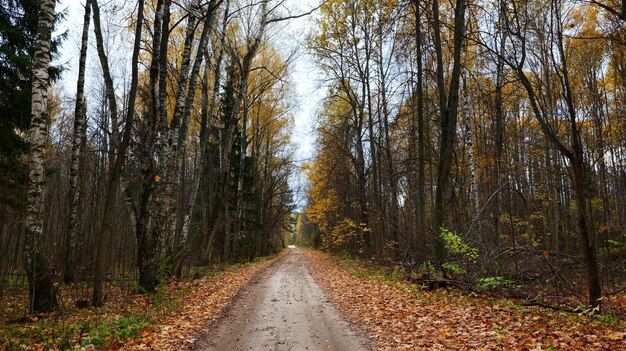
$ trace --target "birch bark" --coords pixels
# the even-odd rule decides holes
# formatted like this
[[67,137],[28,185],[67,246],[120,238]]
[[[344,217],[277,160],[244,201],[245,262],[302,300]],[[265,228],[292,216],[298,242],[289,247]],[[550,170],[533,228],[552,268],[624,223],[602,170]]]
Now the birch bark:
[[51,35],[54,19],[55,0],[40,0],[37,34],[33,66],[31,113],[31,124],[28,134],[28,140],[30,144],[26,220],[25,218],[26,233],[24,246],[26,271],[29,284],[29,308],[31,312],[42,312],[54,310],[57,306],[57,293],[53,280],[53,271],[49,259],[43,251],[41,247],[43,239],[43,195],[45,182],[44,161],[44,150],[47,141],[48,111],[48,95],[49,75],[48,70],[50,61]]

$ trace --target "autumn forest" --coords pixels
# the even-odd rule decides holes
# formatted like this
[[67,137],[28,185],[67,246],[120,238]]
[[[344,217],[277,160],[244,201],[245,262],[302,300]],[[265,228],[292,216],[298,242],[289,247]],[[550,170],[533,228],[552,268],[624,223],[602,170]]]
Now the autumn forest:
[[[584,349],[617,350],[626,343],[626,133],[626,0],[428,0],[298,1],[284,0],[82,0],[79,5],[57,0],[0,0],[0,347],[10,350],[69,349],[75,346],[110,349],[223,350],[263,344],[265,336],[247,340],[263,322],[229,332],[230,319],[251,321],[270,303],[278,304],[262,316],[279,321],[320,313],[290,302],[294,295],[335,307],[319,320],[345,319],[358,327],[353,341],[311,325],[327,343],[323,347],[304,337],[279,339],[293,332],[282,328],[266,342],[277,347],[347,350],[348,345],[364,344],[364,349]],[[469,304],[480,313],[465,335],[448,336]],[[553,331],[529,338],[519,324],[528,319]],[[499,319],[506,321],[487,337],[477,330]],[[455,311],[436,318],[433,306],[442,303]],[[504,318],[498,310],[480,307],[485,302],[508,308]],[[248,299],[242,290],[253,296],[276,296],[264,302]],[[315,93],[302,96],[301,85],[314,85]],[[434,317],[444,326],[428,332]],[[286,316],[274,315],[283,302]]]

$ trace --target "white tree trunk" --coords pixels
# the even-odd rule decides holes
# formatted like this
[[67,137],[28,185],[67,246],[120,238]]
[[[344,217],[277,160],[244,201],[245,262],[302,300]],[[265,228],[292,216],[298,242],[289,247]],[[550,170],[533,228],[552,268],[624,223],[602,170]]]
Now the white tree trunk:
[[464,77],[463,84],[464,95],[463,98],[463,112],[467,133],[467,144],[469,160],[470,178],[470,197],[472,201],[474,220],[478,220],[478,217],[480,210],[479,194],[478,189],[476,172],[475,153],[473,139],[473,135],[470,105],[466,80]]
[[48,96],[50,52],[51,48],[51,35],[54,19],[55,0],[40,0],[37,35],[33,64],[31,113],[31,124],[28,135],[28,140],[30,144],[27,203],[27,210],[25,222],[26,234],[24,248],[25,252],[26,270],[29,282],[29,304],[31,312],[40,312],[53,310],[57,306],[56,291],[53,282],[53,273],[48,259],[41,249],[43,238],[43,195],[45,179],[44,166],[44,149],[47,141],[48,111]]

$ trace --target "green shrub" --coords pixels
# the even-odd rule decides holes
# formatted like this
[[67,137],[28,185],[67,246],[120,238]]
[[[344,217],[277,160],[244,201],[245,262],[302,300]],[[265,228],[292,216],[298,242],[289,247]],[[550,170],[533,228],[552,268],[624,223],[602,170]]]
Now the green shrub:
[[442,227],[440,230],[440,236],[448,252],[453,255],[457,255],[461,257],[461,258],[470,262],[475,263],[478,258],[478,249],[471,246],[467,243],[458,235]]
[[446,262],[442,264],[442,268],[447,271],[451,273],[451,274],[458,275],[466,273],[465,269],[463,268],[459,265],[455,263]]
[[495,288],[499,286],[505,286],[509,285],[513,282],[512,281],[503,277],[498,276],[496,277],[489,277],[479,278],[477,288],[480,290],[489,290]]

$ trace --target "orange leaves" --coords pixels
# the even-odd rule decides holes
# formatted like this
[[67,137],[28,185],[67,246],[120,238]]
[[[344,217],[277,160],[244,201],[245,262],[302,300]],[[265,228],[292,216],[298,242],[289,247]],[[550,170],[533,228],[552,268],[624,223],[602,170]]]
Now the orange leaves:
[[[155,296],[142,295],[114,286],[107,289],[107,302],[102,308],[69,309],[62,314],[55,313],[26,318],[18,323],[8,323],[9,316],[0,315],[0,350],[8,349],[33,350],[57,350],[84,346],[84,350],[107,349],[140,350],[184,350],[192,348],[198,335],[211,323],[219,318],[230,301],[255,273],[274,260],[257,263],[234,269],[229,269],[218,275],[192,281],[172,282],[166,286]],[[16,296],[16,301],[27,301],[23,296]],[[63,294],[63,298],[71,298],[70,294]],[[70,307],[74,301],[67,300]]]
[[220,318],[225,308],[239,291],[252,277],[256,273],[275,260],[271,260],[260,264],[255,264],[228,271],[218,276],[200,280],[184,297],[185,304],[175,313],[162,320],[159,325],[142,333],[140,341],[132,340],[124,345],[121,349],[126,350],[187,350],[192,349],[197,339],[206,329],[212,323]]
[[371,278],[358,278],[330,261],[324,253],[307,251],[312,261],[312,273],[335,306],[349,317],[352,322],[378,343],[377,349],[382,350],[592,350],[623,350],[626,343],[626,334],[620,330],[571,313],[562,313],[540,308],[524,308],[509,300],[477,298],[451,292],[416,292],[414,286],[404,283],[391,283]]

